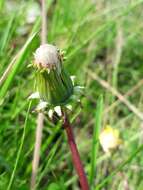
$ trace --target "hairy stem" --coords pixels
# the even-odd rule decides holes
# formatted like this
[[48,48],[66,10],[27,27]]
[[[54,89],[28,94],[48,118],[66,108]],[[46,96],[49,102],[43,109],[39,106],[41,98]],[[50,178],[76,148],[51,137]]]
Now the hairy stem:
[[79,180],[81,187],[82,190],[89,190],[89,187],[86,175],[85,174],[84,170],[80,157],[77,147],[74,137],[74,135],[72,129],[72,128],[67,117],[65,113],[63,114],[64,118],[63,126],[66,132],[68,140],[68,143],[70,147],[73,163],[75,167],[77,173],[79,177]]

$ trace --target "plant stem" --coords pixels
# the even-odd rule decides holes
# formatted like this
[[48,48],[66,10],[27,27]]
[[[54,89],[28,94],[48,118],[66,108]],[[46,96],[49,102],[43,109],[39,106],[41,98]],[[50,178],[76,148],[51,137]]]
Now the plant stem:
[[38,116],[37,121],[36,136],[35,145],[33,157],[32,169],[31,184],[31,190],[35,189],[36,182],[36,178],[39,164],[40,156],[40,149],[42,140],[42,136],[43,126],[44,117],[43,113],[39,113]]
[[[35,145],[33,157],[32,169],[31,184],[31,190],[34,190],[36,185],[36,178],[39,164],[40,156],[40,150],[42,139],[42,134],[44,123],[44,115],[43,113],[39,113],[38,115],[37,122],[36,134]],[[41,8],[42,6],[41,11],[42,22],[41,37],[41,44],[45,44],[46,43],[47,33],[47,23],[46,8],[46,4],[45,0],[41,0]]]
[[80,157],[77,147],[74,137],[74,135],[72,129],[72,128],[66,114],[64,113],[63,112],[64,119],[63,126],[66,132],[68,140],[68,144],[69,144],[72,156],[73,162],[74,165],[77,173],[79,177],[79,180],[81,187],[82,190],[89,190],[89,187],[86,175],[85,174],[84,170]]
[[41,43],[44,44],[47,42],[47,21],[46,6],[46,1],[45,0],[41,0],[41,4],[42,8],[41,13],[42,19],[42,23],[41,38]]

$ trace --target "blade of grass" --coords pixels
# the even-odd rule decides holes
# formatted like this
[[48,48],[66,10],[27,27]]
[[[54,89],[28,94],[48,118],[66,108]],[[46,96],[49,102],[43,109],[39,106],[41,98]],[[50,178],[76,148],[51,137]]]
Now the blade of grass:
[[0,103],[1,105],[3,101],[2,101],[4,98],[6,94],[8,89],[12,82],[16,73],[21,65],[22,65],[26,58],[29,51],[30,46],[34,39],[35,39],[36,35],[36,33],[34,33],[27,41],[20,52],[19,53],[17,58],[15,62],[13,60],[12,62],[12,66],[10,63],[11,67],[10,70],[7,71],[8,73],[7,77],[1,89],[0,94]]
[[75,56],[77,52],[87,44],[93,39],[103,32],[104,30],[108,30],[108,26],[110,29],[110,25],[111,27],[115,22],[115,21],[121,17],[125,16],[131,11],[142,3],[143,3],[143,0],[138,0],[140,1],[136,1],[134,2],[123,11],[108,21],[106,21],[106,23],[102,25],[100,26],[102,27],[98,27],[98,29],[90,35],[89,36],[88,38],[87,38],[82,42],[75,48],[73,49],[75,50],[71,51],[72,52],[68,54],[67,57],[68,62],[66,62],[68,65],[69,60]]
[[97,103],[97,106],[95,116],[95,123],[93,131],[92,149],[91,156],[91,162],[90,177],[89,179],[90,185],[91,188],[93,184],[96,171],[97,156],[99,147],[99,134],[101,126],[102,115],[103,109],[103,98],[101,95]]
[[31,100],[29,103],[29,104],[26,116],[24,125],[23,132],[21,139],[20,147],[19,147],[15,162],[14,168],[12,173],[10,179],[9,183],[7,187],[7,190],[10,190],[12,186],[14,179],[16,171],[18,164],[21,154],[25,138],[27,125],[28,119],[29,114],[32,102]]
[[130,111],[131,111],[141,120],[143,120],[143,113],[138,110],[139,109],[135,106],[129,101],[119,92],[109,84],[109,83],[102,79],[95,73],[89,70],[88,71],[89,76],[93,78],[95,80],[102,86],[109,91],[115,96],[119,99],[120,99],[121,102],[125,104],[123,105],[126,105]]
[[12,32],[12,28],[14,24],[15,14],[13,14],[9,20],[6,28],[3,33],[2,38],[1,36],[0,50],[0,56],[2,54],[6,47],[8,43],[9,39],[12,34],[11,30]]
[[48,158],[46,166],[44,166],[43,172],[42,170],[38,178],[36,186],[37,188],[39,184],[42,179],[46,174],[48,172],[49,166],[51,163],[52,162],[57,150],[58,150],[58,148],[61,143],[61,141],[63,136],[62,134],[60,138],[59,136],[59,138],[52,148],[48,156]]
[[4,6],[5,1],[4,0],[0,0],[0,11]]
[[96,186],[95,190],[99,190],[103,187],[104,187],[105,184],[112,180],[112,179],[115,175],[116,174],[120,171],[129,163],[136,157],[136,155],[142,151],[143,151],[143,144],[139,146],[136,151],[133,152],[128,158],[128,159],[123,162],[118,166],[117,167],[110,175],[109,174],[107,178],[106,178],[100,183]]

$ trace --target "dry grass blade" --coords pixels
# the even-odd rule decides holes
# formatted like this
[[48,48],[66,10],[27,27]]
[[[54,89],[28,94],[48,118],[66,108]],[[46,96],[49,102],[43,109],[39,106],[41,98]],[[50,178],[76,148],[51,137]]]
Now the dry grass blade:
[[35,146],[34,153],[33,158],[34,156],[32,167],[32,172],[31,185],[31,189],[34,189],[35,188],[36,180],[37,172],[39,163],[40,155],[40,150],[42,138],[42,133],[43,127],[44,115],[41,113],[38,114],[37,123],[36,137]]
[[1,75],[0,82],[0,87],[6,79],[14,64],[16,60],[19,55],[19,52],[13,59],[6,69],[2,76]]
[[[35,189],[36,185],[36,180],[37,172],[39,164],[40,156],[40,150],[42,139],[42,133],[44,125],[44,115],[43,113],[39,113],[38,115],[37,122],[36,134],[35,145],[33,159],[32,169],[31,184],[31,190],[34,189]],[[47,35],[47,21],[46,8],[46,4],[45,0],[41,0],[41,4],[42,6],[41,10],[42,22],[41,41],[41,43],[44,44],[46,43]]]
[[119,92],[114,88],[107,82],[99,77],[97,74],[92,72],[93,71],[88,70],[88,72],[89,76],[98,82],[100,82],[98,83],[109,91],[115,96],[123,103],[127,106],[129,110],[133,112],[140,120],[143,120],[143,113],[141,112],[132,104]]
[[[126,98],[131,95],[140,88],[143,84],[143,79],[141,79],[138,83],[125,94],[123,96]],[[119,104],[121,103],[120,99],[119,99],[116,101],[103,112],[107,113],[108,113],[108,112]]]

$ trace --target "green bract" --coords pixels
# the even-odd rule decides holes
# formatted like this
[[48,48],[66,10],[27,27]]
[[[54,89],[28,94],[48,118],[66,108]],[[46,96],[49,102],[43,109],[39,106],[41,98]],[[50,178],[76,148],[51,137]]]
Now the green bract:
[[70,77],[66,71],[65,70],[62,64],[62,54],[60,54],[60,52],[55,46],[47,44],[44,44],[39,47],[36,51],[35,56],[34,66],[36,69],[36,84],[40,97],[41,100],[46,102],[54,106],[60,105],[64,105],[66,103],[73,93],[73,85]]

